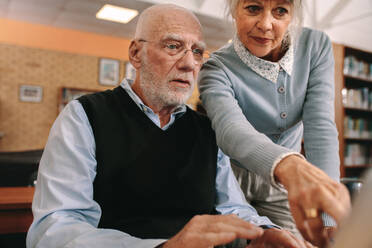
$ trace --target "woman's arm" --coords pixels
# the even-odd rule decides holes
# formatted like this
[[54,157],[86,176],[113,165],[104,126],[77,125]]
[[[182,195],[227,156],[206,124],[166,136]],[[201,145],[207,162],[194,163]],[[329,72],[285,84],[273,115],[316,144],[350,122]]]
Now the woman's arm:
[[224,153],[234,160],[234,163],[250,170],[262,176],[267,180],[272,182],[274,186],[277,186],[274,181],[273,172],[273,166],[278,159],[284,154],[291,152],[289,149],[275,144],[265,135],[256,131],[246,118],[243,113],[236,99],[233,87],[229,78],[222,68],[224,67],[217,59],[211,58],[203,67],[199,75],[199,88],[201,95],[201,99],[209,117],[211,119],[213,128],[216,132],[217,143]]
[[305,101],[303,108],[304,138],[304,146],[307,160],[328,174],[334,180],[339,181],[340,174],[339,167],[339,154],[338,135],[336,126],[334,120],[334,61],[331,42],[325,34],[321,34],[323,35],[316,41],[316,45],[313,50],[311,61],[311,67]]

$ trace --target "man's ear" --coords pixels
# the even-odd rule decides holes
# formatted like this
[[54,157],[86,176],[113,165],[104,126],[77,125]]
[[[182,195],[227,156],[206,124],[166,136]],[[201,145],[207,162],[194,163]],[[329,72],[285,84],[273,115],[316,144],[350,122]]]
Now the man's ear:
[[140,51],[142,48],[142,44],[139,44],[141,43],[135,40],[132,40],[129,47],[129,60],[135,69],[139,69],[141,65],[141,60]]

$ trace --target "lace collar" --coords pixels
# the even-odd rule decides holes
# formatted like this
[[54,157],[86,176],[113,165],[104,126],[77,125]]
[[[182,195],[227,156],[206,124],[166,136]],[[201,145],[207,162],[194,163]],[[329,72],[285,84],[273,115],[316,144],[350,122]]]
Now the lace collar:
[[262,59],[255,56],[248,51],[236,35],[233,41],[234,49],[237,54],[242,61],[249,67],[258,74],[271,82],[276,83],[279,75],[280,68],[283,68],[287,73],[287,74],[291,75],[293,66],[293,47],[292,42],[289,48],[285,55],[277,62],[273,62]]

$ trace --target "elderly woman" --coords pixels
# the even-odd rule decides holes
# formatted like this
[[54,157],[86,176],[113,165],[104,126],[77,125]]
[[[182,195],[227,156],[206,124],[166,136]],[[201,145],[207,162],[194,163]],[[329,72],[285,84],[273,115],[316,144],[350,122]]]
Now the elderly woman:
[[[232,42],[214,53],[204,65],[199,75],[201,99],[216,132],[218,144],[234,163],[248,170],[248,196],[253,196],[253,202],[263,203],[257,207],[268,216],[272,213],[272,220],[293,230],[287,199],[287,192],[291,211],[297,226],[303,236],[316,244],[322,244],[324,240],[323,220],[325,226],[333,226],[330,218],[320,213],[328,213],[338,222],[347,214],[351,202],[346,188],[339,182],[339,164],[337,131],[334,121],[334,65],[331,42],[324,33],[306,28],[302,28],[302,9],[300,0],[228,0],[229,10],[235,22],[237,34]],[[302,137],[303,138],[306,159],[300,155]]]

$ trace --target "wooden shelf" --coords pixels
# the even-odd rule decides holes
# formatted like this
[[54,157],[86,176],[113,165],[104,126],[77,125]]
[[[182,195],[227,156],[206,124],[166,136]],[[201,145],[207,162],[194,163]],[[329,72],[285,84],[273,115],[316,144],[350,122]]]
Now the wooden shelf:
[[344,75],[345,79],[349,79],[361,81],[368,83],[371,83],[372,85],[372,79],[361,77],[351,75],[345,74]]
[[23,233],[27,232],[28,229],[32,222],[33,216],[31,211],[31,207],[34,191],[34,187],[0,187],[0,234]]
[[31,208],[32,201],[34,192],[34,187],[0,187],[0,208],[1,210],[6,209],[16,209]]
[[363,142],[372,142],[372,138],[359,138],[349,137],[345,137],[343,138],[347,141]]
[[368,109],[359,108],[353,107],[344,106],[345,110],[353,111],[364,112],[371,113],[372,115],[372,110]]
[[346,165],[344,166],[346,170],[347,169],[363,169],[367,168],[372,167],[372,164],[367,164],[365,165]]

